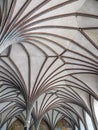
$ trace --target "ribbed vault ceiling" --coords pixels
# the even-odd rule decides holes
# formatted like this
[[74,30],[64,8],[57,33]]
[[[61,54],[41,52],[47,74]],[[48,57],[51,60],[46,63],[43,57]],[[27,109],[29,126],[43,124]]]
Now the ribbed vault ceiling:
[[[1,22],[0,31],[0,107],[1,123],[1,127],[6,124],[7,129],[13,121],[17,118],[21,120],[25,125],[25,127],[32,127],[33,123],[37,127],[41,120],[45,120],[51,129],[52,130],[55,128],[57,122],[62,119],[65,119],[68,124],[74,129],[76,127],[80,130],[79,119],[83,123],[85,128],[87,128],[85,121],[85,113],[88,113],[93,121],[95,117],[93,111],[93,105],[94,99],[98,100],[98,33],[98,2],[95,0],[19,0],[0,0],[0,18]],[[96,122],[94,122],[96,130],[97,130]]]

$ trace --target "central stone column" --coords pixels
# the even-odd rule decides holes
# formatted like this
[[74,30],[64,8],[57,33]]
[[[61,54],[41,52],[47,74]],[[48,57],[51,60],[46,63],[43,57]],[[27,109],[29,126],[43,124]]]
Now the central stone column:
[[30,120],[29,120],[25,122],[24,130],[29,130],[30,124]]

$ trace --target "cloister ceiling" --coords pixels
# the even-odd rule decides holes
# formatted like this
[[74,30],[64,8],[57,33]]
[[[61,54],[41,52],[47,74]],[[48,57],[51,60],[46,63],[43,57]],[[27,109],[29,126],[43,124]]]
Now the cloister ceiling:
[[[79,128],[79,120],[81,120],[86,128],[84,114],[86,111],[92,119],[94,118],[92,105],[94,99],[98,100],[98,2],[95,0],[0,0],[0,11],[1,9],[0,22],[1,26],[0,27],[0,115],[2,115],[1,120],[1,128],[7,121],[7,128],[12,121],[12,117],[21,119],[24,123],[30,121],[31,124],[38,121],[39,122],[42,118],[48,122],[50,122],[52,128],[54,128],[57,120],[64,118],[68,122],[70,126]],[[52,115],[56,121],[54,123],[48,118]]]

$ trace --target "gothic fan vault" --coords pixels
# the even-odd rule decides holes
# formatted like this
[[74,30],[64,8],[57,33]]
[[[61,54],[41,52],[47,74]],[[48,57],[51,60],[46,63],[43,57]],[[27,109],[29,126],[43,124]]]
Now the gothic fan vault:
[[7,130],[16,119],[18,119],[22,122],[24,126],[24,130],[32,130],[32,128],[38,130],[41,121],[44,120],[47,124],[50,130],[54,130],[59,120],[65,120],[67,127],[71,130],[98,130],[98,126],[97,117],[95,110],[94,104],[97,103],[98,97],[98,1],[94,0],[0,0],[0,130]]

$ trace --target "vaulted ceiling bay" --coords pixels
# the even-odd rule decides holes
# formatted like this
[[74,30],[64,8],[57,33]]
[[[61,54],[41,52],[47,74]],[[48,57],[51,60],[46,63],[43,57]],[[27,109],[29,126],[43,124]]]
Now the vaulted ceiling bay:
[[94,0],[19,0],[0,0],[0,129],[3,130],[98,130],[98,63],[98,1]]

